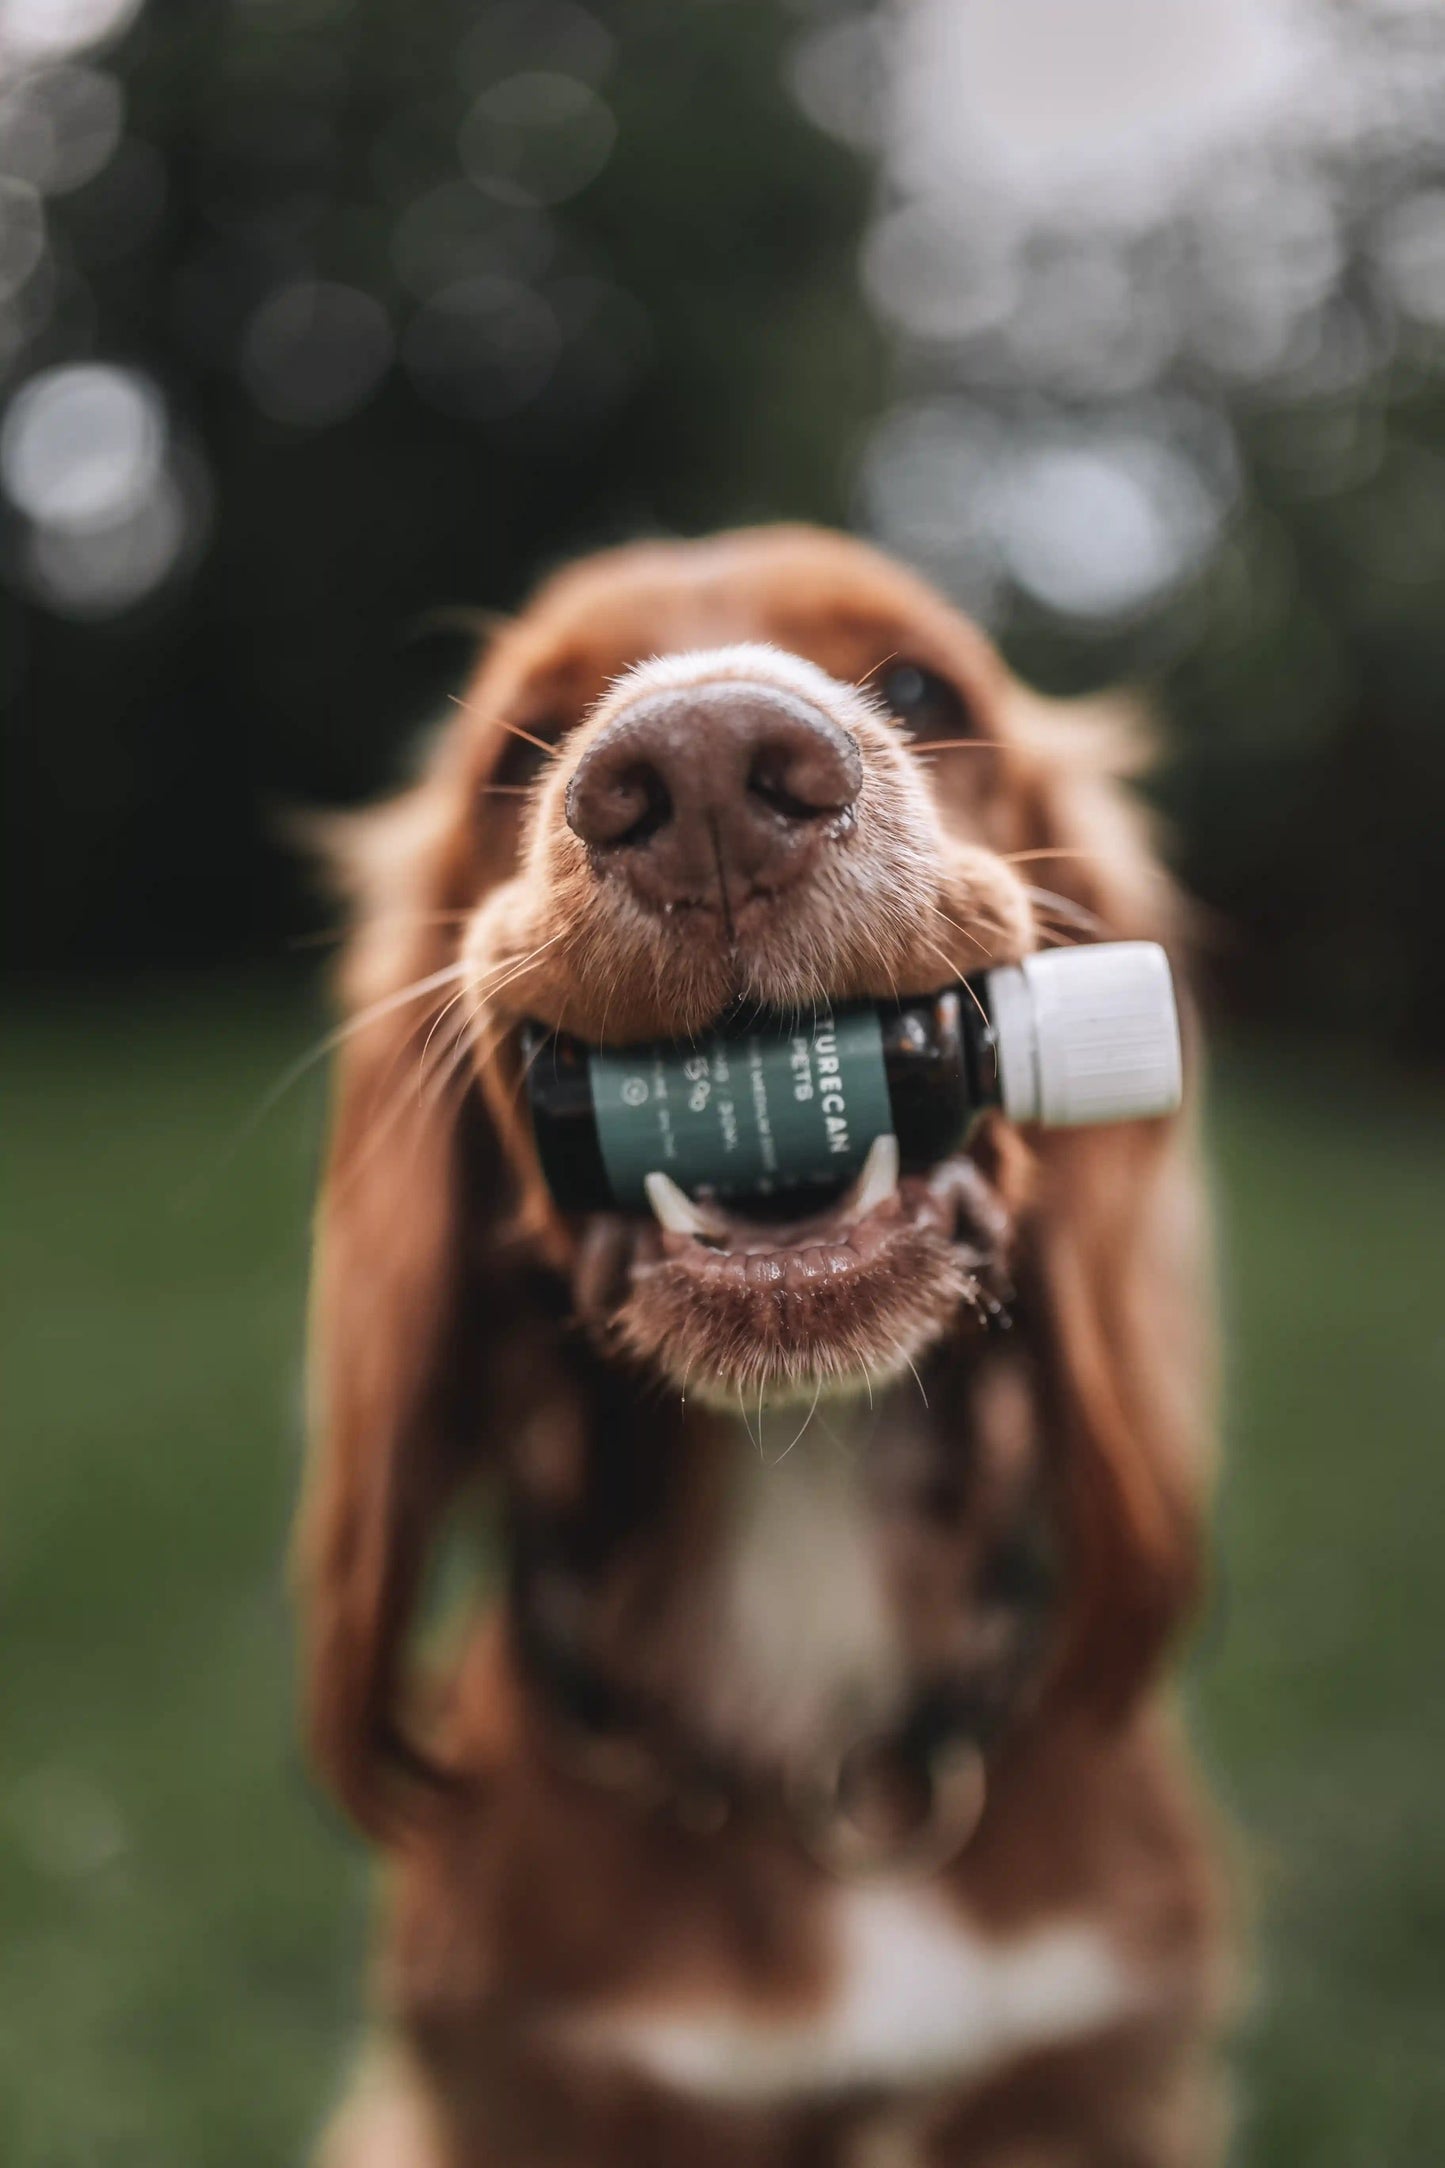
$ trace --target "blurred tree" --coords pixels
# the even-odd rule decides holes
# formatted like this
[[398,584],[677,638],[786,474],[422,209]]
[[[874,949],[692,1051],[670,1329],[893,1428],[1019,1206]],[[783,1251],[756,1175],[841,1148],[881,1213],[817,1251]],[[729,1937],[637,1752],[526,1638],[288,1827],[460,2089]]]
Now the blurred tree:
[[1170,770],[1158,780],[1187,881],[1214,911],[1212,959],[1220,986],[1267,1019],[1320,1022],[1422,1053],[1445,1054],[1445,900],[1433,870],[1445,808],[1445,148],[1445,15],[1426,0],[1230,0],[1139,9],[1122,0],[866,0],[850,14],[825,13],[792,65],[801,96],[822,126],[877,158],[882,176],[860,255],[864,287],[891,335],[892,394],[860,458],[858,514],[975,605],[1022,668],[1063,692],[1129,678],[1146,686],[1173,721]]
[[1445,1053],[1445,903],[1433,869],[1445,813],[1445,27],[1426,0],[1240,0],[1138,13],[1105,0],[792,0],[488,0],[87,0],[84,8],[20,10],[40,48],[0,55],[0,479],[19,519],[4,548],[0,693],[11,709],[10,949],[31,973],[268,955],[307,916],[302,875],[273,838],[275,808],[377,790],[465,664],[430,612],[455,603],[508,607],[552,561],[615,537],[784,514],[856,520],[926,566],[991,625],[1018,666],[1060,691],[1129,678],[1156,692],[1175,724],[1160,790],[1188,884],[1213,908],[1219,988],[1259,1014],[1338,1024],[1419,1053]]
[[[1241,432],[1251,493],[1230,546],[1194,604],[1199,625],[1158,678],[1173,725],[1170,762],[1157,784],[1189,886],[1212,908],[1214,974],[1233,1002],[1265,1020],[1307,1021],[1435,1061],[1445,1054],[1445,894],[1437,874],[1445,809],[1445,405],[1438,387],[1425,397],[1416,390],[1343,415],[1276,415]],[[1352,481],[1315,493],[1305,476],[1280,477],[1277,440],[1290,428],[1303,437],[1310,421],[1371,435],[1369,460]]]
[[[855,154],[821,136],[788,98],[782,47],[793,34],[769,0],[622,0],[595,16],[571,0],[150,0],[111,61],[128,107],[125,135],[83,185],[50,194],[44,304],[12,362],[11,385],[53,385],[46,368],[94,359],[110,372],[12,406],[12,463],[42,520],[11,537],[4,691],[12,714],[8,918],[16,959],[30,972],[195,962],[271,949],[303,913],[299,876],[271,835],[273,810],[374,791],[397,773],[400,746],[456,679],[463,654],[455,638],[425,637],[427,611],[455,602],[511,605],[539,571],[570,552],[638,531],[682,531],[753,516],[841,517],[846,508],[845,453],[876,401],[876,340],[853,291],[868,174]],[[76,539],[73,502],[44,527],[49,438],[65,439],[72,476],[78,414],[114,466],[117,416],[165,428],[169,463],[134,530]],[[159,549],[153,590],[106,614],[115,581],[145,584],[146,551]],[[55,107],[51,69],[10,86]],[[179,508],[158,545],[153,535],[157,486]]]

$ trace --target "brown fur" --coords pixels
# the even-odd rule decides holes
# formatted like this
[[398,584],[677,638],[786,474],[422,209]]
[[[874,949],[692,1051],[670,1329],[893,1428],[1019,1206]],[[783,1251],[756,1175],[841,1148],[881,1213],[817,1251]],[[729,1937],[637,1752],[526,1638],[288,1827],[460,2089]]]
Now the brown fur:
[[[928,989],[1059,936],[1177,938],[1173,897],[1109,769],[1123,764],[1105,729],[1024,692],[976,631],[911,574],[844,537],[782,528],[614,551],[557,576],[494,640],[411,789],[331,839],[356,916],[341,987],[350,1016],[318,1231],[314,1308],[315,1446],[300,1530],[313,1750],[328,1783],[399,1868],[378,1991],[409,2058],[397,2128],[435,2127],[418,2164],[844,2161],[897,2111],[937,2161],[1191,2162],[1207,2152],[1196,2096],[1199,2029],[1216,1990],[1217,1897],[1174,1744],[1152,1706],[1162,1658],[1197,1592],[1209,1392],[1198,1216],[1186,1124],[1166,1123],[1019,1139],[997,1129],[971,1161],[987,1263],[1007,1264],[1021,1290],[1013,1350],[985,1346],[955,1248],[924,1233],[902,1243],[879,1283],[768,1355],[776,1321],[745,1299],[704,1303],[670,1271],[629,1278],[605,1231],[561,1221],[542,1186],[524,1112],[514,1025],[523,1016],[614,1041],[700,1028],[739,990],[777,1004]],[[894,1347],[937,1381],[926,1417],[880,1418],[871,1496],[910,1661],[933,1677],[985,1663],[979,1532],[1037,1488],[1048,1497],[1063,1589],[1048,1665],[1000,1751],[980,1832],[939,1881],[940,1898],[994,1934],[1082,1906],[1149,1962],[1161,1985],[1147,2019],[943,2102],[832,2101],[763,2112],[708,2109],[548,2048],[545,2015],[558,2006],[722,1993],[758,2011],[804,2007],[827,1992],[826,1879],[766,1803],[711,1833],[564,1766],[506,1628],[482,1624],[450,1682],[421,1679],[407,1653],[428,1562],[445,1519],[480,1474],[497,1484],[514,1545],[541,1549],[590,1656],[684,1726],[707,1701],[710,1640],[695,1594],[720,1549],[726,1454],[717,1418],[668,1391],[699,1365],[719,1382],[898,1370]],[[568,776],[629,694],[617,678],[649,657],[763,639],[829,672],[864,759],[856,832],[787,902],[752,895],[726,934],[714,914],[649,918],[604,878],[562,816]],[[887,714],[845,692],[900,654],[955,686],[973,743],[920,759]],[[496,784],[517,730],[559,746],[526,796]],[[733,1717],[724,1750],[747,1763],[746,1720]]]

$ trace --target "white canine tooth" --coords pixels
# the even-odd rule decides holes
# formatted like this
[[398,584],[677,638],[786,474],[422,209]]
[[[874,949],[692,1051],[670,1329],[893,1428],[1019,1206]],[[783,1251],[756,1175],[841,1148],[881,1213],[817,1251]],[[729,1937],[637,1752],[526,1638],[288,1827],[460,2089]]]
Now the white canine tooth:
[[870,1148],[849,1202],[850,1212],[861,1219],[895,1194],[898,1186],[900,1159],[897,1135],[885,1134],[876,1138]]
[[705,1214],[664,1171],[652,1171],[644,1179],[644,1188],[653,1213],[664,1229],[678,1234],[700,1237],[709,1231],[709,1223]]

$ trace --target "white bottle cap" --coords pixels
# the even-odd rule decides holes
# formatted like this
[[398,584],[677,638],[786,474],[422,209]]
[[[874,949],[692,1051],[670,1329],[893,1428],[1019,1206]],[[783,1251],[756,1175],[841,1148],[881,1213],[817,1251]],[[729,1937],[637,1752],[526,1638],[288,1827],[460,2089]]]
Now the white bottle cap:
[[1013,1122],[1035,1121],[1049,1127],[1096,1124],[1162,1116],[1176,1111],[1182,1099],[1182,1058],[1177,1010],[1167,956],[1155,942],[1127,942],[1052,949],[986,974],[986,995],[993,1025],[1003,1109]]

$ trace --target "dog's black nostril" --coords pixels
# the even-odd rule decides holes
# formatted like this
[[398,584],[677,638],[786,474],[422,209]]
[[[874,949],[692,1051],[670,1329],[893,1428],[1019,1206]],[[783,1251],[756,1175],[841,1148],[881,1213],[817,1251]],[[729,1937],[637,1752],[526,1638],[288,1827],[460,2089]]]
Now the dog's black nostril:
[[620,792],[629,807],[634,804],[639,808],[629,825],[611,839],[615,847],[637,846],[646,842],[663,827],[672,816],[673,808],[671,796],[662,775],[651,765],[639,764],[621,778]]
[[583,840],[597,848],[637,847],[649,841],[672,817],[673,802],[665,780],[658,767],[643,759],[626,762],[584,762],[568,787],[565,810],[568,823]]
[[790,821],[811,821],[840,814],[855,802],[861,788],[862,772],[857,746],[847,734],[831,726],[786,727],[763,741],[752,758],[745,783],[750,795]]
[[811,802],[790,785],[790,764],[786,756],[781,758],[771,752],[765,752],[753,763],[746,780],[746,787],[750,795],[787,820],[794,821],[817,820],[839,812],[847,800],[840,797],[829,803]]
[[799,878],[818,851],[844,839],[845,816],[862,790],[862,755],[851,733],[797,694],[770,685],[724,679],[655,692],[617,718],[583,751],[566,793],[565,814],[570,827],[594,854],[595,872],[622,875],[653,904],[715,905],[721,911]]

